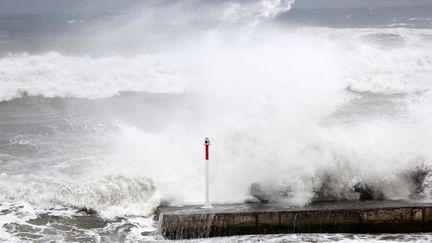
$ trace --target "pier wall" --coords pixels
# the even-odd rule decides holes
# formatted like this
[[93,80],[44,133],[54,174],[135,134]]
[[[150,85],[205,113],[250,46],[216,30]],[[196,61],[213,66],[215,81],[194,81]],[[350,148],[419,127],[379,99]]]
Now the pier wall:
[[350,209],[349,205],[328,207],[324,206],[300,208],[281,208],[271,206],[251,207],[246,206],[230,208],[226,208],[222,205],[212,210],[203,210],[198,208],[178,209],[173,208],[167,209],[161,209],[159,215],[159,225],[161,233],[166,239],[185,239],[254,234],[277,234],[300,233],[403,233],[428,232],[432,230],[432,205],[411,205],[400,203],[387,206],[381,203],[375,207],[368,205],[363,207],[358,204]]

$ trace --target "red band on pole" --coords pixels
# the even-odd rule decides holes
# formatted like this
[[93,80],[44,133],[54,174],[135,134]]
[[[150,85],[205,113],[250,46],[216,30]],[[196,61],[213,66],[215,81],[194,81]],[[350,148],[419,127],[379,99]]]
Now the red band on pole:
[[205,159],[208,160],[209,160],[209,145],[205,145],[205,151],[206,149],[205,154]]

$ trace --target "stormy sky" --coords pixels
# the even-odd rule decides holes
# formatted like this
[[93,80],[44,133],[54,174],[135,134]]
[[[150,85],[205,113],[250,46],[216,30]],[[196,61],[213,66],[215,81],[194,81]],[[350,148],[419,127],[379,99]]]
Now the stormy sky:
[[[33,13],[82,13],[113,12],[124,11],[147,0],[0,0],[0,14]],[[426,5],[427,6],[432,6],[432,0],[297,0],[295,7],[298,8],[340,8],[363,7],[386,7],[401,6],[405,7]],[[200,0],[214,3],[229,0]],[[164,0],[165,3],[173,2],[175,0]],[[239,0],[242,1],[252,1],[250,0]]]

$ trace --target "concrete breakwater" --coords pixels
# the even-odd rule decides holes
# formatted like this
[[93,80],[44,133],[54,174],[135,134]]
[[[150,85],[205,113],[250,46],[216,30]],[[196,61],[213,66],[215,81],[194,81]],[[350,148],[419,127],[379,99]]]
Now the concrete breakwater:
[[301,233],[399,233],[432,232],[432,203],[425,203],[401,201],[343,201],[341,202],[323,202],[301,207],[288,206],[281,204],[263,204],[259,203],[243,204],[215,205],[214,209],[203,209],[199,206],[169,207],[159,207],[157,214],[159,221],[159,230],[166,239],[185,239],[254,234],[278,234]]

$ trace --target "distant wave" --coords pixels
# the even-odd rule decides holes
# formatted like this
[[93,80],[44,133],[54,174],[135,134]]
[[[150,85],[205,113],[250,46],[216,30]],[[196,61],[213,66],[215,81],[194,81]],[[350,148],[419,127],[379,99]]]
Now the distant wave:
[[11,54],[0,59],[0,101],[9,100],[23,95],[53,97],[103,98],[112,96],[127,91],[140,91],[154,93],[174,93],[181,92],[187,89],[184,75],[178,68],[162,62],[157,56],[143,55],[132,58],[127,58],[118,56],[114,57],[95,58],[87,56],[68,56],[55,52],[50,52],[38,55],[20,54]]
[[[201,89],[207,85],[235,83],[239,83],[239,74],[246,83],[264,82],[262,72],[265,68],[270,72],[266,78],[271,81],[292,75],[293,69],[280,70],[279,57],[292,65],[300,66],[305,70],[318,70],[326,67],[336,69],[325,71],[338,76],[344,75],[344,81],[351,90],[386,94],[420,92],[428,90],[432,87],[432,54],[423,50],[430,47],[430,41],[425,37],[431,30],[389,29],[365,29],[360,32],[350,29],[311,28],[291,28],[290,32],[270,31],[264,32],[267,43],[273,43],[273,46],[253,40],[253,35],[245,42],[242,37],[226,33],[205,33],[193,40],[184,44],[183,49],[170,49],[151,55],[93,57],[89,56],[74,56],[53,52],[39,54],[13,53],[0,58],[0,101],[9,100],[23,95],[53,97],[104,98],[128,91],[169,94]],[[326,59],[325,64],[317,59],[325,59],[331,55],[332,59]],[[280,40],[286,40],[285,47]],[[226,42],[228,38],[234,39],[230,42]]]

